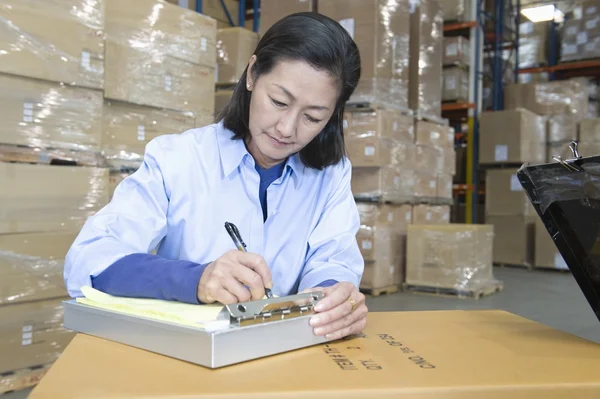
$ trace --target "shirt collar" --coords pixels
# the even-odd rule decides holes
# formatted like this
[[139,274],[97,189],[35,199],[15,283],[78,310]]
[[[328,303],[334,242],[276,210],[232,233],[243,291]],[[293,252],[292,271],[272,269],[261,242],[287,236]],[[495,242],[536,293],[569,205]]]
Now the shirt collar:
[[[225,177],[229,177],[238,167],[242,162],[246,156],[251,156],[242,139],[233,139],[234,133],[230,130],[224,127],[222,121],[218,124],[217,139],[222,169]],[[300,159],[299,154],[295,154],[286,161],[286,170],[288,167],[293,171],[292,175],[294,179],[294,183],[296,188],[302,183],[303,177],[306,172],[306,168]]]

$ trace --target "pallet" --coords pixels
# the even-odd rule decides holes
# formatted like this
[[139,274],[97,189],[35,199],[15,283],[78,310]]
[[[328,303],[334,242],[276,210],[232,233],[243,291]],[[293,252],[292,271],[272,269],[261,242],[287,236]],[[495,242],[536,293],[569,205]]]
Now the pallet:
[[527,270],[529,271],[533,270],[533,266],[530,264],[512,264],[498,263],[494,262],[494,267],[506,268],[521,269]]
[[388,286],[379,288],[360,288],[360,291],[367,295],[374,296],[372,297],[377,297],[383,295],[388,295],[393,294],[399,292],[400,288],[398,285],[392,285]]
[[103,167],[105,164],[105,160],[100,153],[89,151],[81,151],[64,149],[31,147],[22,145],[0,144],[0,162],[36,164],[53,165]]
[[29,388],[37,385],[44,376],[50,367],[50,363],[49,364],[41,365],[0,374],[0,395]]
[[535,271],[546,272],[564,274],[571,273],[571,269],[561,269],[553,267],[547,266],[534,266],[532,269]]
[[477,300],[483,297],[491,295],[503,291],[504,286],[502,282],[497,281],[489,284],[489,285],[472,289],[462,289],[439,287],[404,283],[402,286],[402,290],[406,292],[413,293],[447,297],[464,298],[468,298]]

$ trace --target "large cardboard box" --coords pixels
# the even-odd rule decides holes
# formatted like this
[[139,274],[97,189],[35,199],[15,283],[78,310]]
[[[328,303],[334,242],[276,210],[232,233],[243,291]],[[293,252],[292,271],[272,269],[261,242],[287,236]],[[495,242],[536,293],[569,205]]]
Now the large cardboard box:
[[446,224],[450,222],[450,206],[429,205],[422,204],[413,206],[413,224],[417,225],[436,224]]
[[464,290],[476,290],[486,286],[495,281],[493,274],[492,257],[493,239],[494,231],[492,226],[484,225],[451,224],[429,225],[421,225],[413,224],[408,227],[406,277],[406,284]]
[[550,24],[546,21],[542,22],[535,22],[528,21],[519,24],[519,68],[526,68],[544,65],[548,63],[549,45]]
[[585,119],[580,122],[579,127],[579,140],[584,143],[593,142],[600,142],[600,118],[595,118],[593,119]]
[[258,34],[244,28],[238,27],[222,29],[217,30],[217,83],[235,83],[239,80],[255,50],[259,40]]
[[406,231],[408,224],[412,223],[412,205],[403,205],[383,204],[359,202],[357,205],[360,217],[360,225],[373,226],[377,225],[391,227],[403,232]]
[[91,88],[102,89],[104,85],[104,44],[102,35],[104,27],[104,1],[69,0],[32,2],[20,0],[3,0],[0,9],[0,72]]
[[470,44],[469,39],[462,36],[456,36],[452,37],[444,37],[443,46],[444,44],[443,65],[453,65],[470,66]]
[[[326,398],[357,397],[398,398],[496,398],[507,397],[535,399],[553,399],[566,397],[595,398],[600,394],[600,378],[597,371],[600,348],[598,344],[507,312],[496,310],[452,310],[438,311],[372,312],[363,333],[346,339],[315,346],[218,370],[212,370],[131,347],[82,334],[76,336],[61,358],[31,393],[30,399],[72,396],[84,398],[96,396],[100,390],[104,396],[127,399],[152,396],[156,398],[197,397],[200,391],[204,397],[235,397],[241,399],[264,397]],[[268,384],[256,384],[265,374],[273,377]],[[233,374],[238,383],[231,384]]]
[[442,74],[443,42],[443,12],[438,0],[422,0],[415,4],[410,16],[410,52],[409,61],[410,65],[409,94],[409,107],[423,115],[437,118],[441,117],[441,96]]
[[515,265],[532,266],[534,261],[535,229],[535,216],[513,215],[492,215],[486,214],[486,223],[494,226],[493,262],[498,264]]
[[558,250],[549,233],[545,227],[542,220],[540,218],[536,218],[535,225],[535,249],[534,266],[540,268],[544,268],[568,270],[568,266]]
[[417,170],[414,174],[414,194],[413,192],[415,198],[424,198],[430,200],[437,197],[438,190],[437,185],[438,180],[437,177],[438,176],[436,172],[422,172]]
[[409,47],[410,43],[409,20],[410,16],[408,0],[395,1],[391,3],[385,0],[320,0],[318,4],[318,12],[337,21],[346,29],[357,44],[361,57],[361,79],[351,99],[354,102],[362,102],[379,103],[397,109],[408,109],[409,59]]
[[[349,138],[380,137],[385,137],[405,142],[415,142],[415,123],[412,117],[391,109],[380,109],[373,111],[363,111],[345,112],[343,125],[345,136]],[[434,136],[433,131],[443,130],[439,128],[433,128],[430,136]]]
[[440,147],[454,147],[454,129],[446,125],[442,125],[422,120],[417,120],[415,123],[416,139],[416,143]]
[[380,261],[366,261],[361,281],[359,286],[361,290],[371,290],[385,288],[396,286],[402,283],[404,276],[404,262],[399,258],[387,262],[382,260]]
[[11,304],[63,297],[68,296],[63,281],[63,261],[76,236],[76,231],[64,232],[6,234],[0,234],[0,306]]
[[[229,28],[230,24],[222,4],[223,2],[235,25],[238,23],[239,1],[233,0],[202,0],[202,14],[206,15],[214,19],[219,23],[226,24]],[[197,4],[197,0],[165,0],[169,3],[191,10],[196,11]]]
[[162,108],[203,113],[214,111],[214,92],[216,56],[216,21],[210,17],[166,3],[159,3],[153,0],[136,0],[125,2],[117,0],[106,0],[106,48],[105,97],[109,99]]
[[103,152],[108,161],[109,165],[116,167],[120,166],[139,165],[143,158],[146,144],[157,136],[168,134],[179,134],[195,127],[195,117],[187,113],[143,106],[115,101],[106,101],[104,106],[102,146]]
[[346,146],[349,159],[354,167],[377,167],[391,165],[406,167],[412,167],[415,163],[415,147],[414,143],[401,141],[384,137],[367,136],[365,137],[348,137],[346,140]]
[[441,174],[437,176],[437,193],[436,198],[453,199],[453,175],[447,174]]
[[517,169],[491,169],[486,172],[486,196],[485,209],[487,214],[496,215],[534,215],[534,211],[526,194],[521,185],[517,176]]
[[81,227],[87,218],[108,203],[108,169],[76,166],[55,166],[36,164],[0,163],[0,204],[0,234],[9,233],[20,233],[54,231],[73,231]]
[[479,144],[480,156],[480,163],[488,164],[509,163],[521,163],[525,162],[536,163],[544,163],[546,159],[546,124],[543,117],[524,109],[488,112],[482,113],[480,120],[480,140]]
[[259,32],[262,38],[271,26],[284,17],[291,14],[302,12],[312,12],[317,11],[317,0],[261,0]]
[[231,99],[233,94],[233,90],[217,90],[215,93],[215,113],[214,111],[215,116],[219,114],[222,109],[228,104]]
[[2,124],[0,124],[0,143],[23,146],[59,149],[64,150],[83,150],[95,152],[100,151],[100,142],[102,130],[102,115],[103,103],[101,91],[62,85],[55,83],[7,75],[0,75],[0,108],[2,112]]
[[452,22],[457,21],[461,22],[468,21],[470,17],[470,10],[471,2],[468,0],[439,0],[443,11],[443,20],[445,21]]
[[394,166],[384,166],[382,167],[361,167],[353,168],[351,181],[352,191],[355,197],[363,199],[377,199],[387,201],[405,202],[414,199],[416,182],[416,173],[411,169]]
[[416,144],[416,159],[414,164],[418,172],[436,174],[443,172],[444,161],[443,148],[424,144]]
[[467,102],[469,95],[469,73],[467,69],[460,67],[451,67],[443,69],[443,83],[442,100],[446,101]]
[[63,327],[63,314],[62,303],[66,298],[55,299],[12,305],[0,306],[0,354],[0,373],[4,373],[30,367],[46,365],[55,361],[75,336],[74,332],[67,330]]
[[385,223],[383,224],[376,224],[372,226],[362,225],[357,234],[357,240],[362,254],[365,261],[365,267],[360,284],[360,288],[365,289],[374,289],[387,287],[401,283],[404,276],[405,252],[406,233],[393,226]]

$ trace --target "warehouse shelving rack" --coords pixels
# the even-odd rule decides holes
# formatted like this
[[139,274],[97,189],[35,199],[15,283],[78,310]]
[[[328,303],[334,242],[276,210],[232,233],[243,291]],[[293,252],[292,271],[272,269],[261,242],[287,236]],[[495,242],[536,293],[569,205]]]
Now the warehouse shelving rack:
[[[260,0],[238,0],[239,4],[237,20],[237,25],[235,24],[233,19],[224,0],[220,0],[221,7],[222,7],[230,25],[233,26],[245,26],[246,20],[251,19],[253,20],[253,31],[258,33],[260,14]],[[196,11],[201,14],[203,10],[203,0],[196,0]]]

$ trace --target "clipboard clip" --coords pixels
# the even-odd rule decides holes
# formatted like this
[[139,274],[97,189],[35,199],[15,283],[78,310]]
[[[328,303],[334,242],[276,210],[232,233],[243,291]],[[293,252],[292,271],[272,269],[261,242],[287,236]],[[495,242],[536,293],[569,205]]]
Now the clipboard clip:
[[569,148],[572,154],[572,158],[567,159],[563,159],[560,155],[554,155],[553,160],[557,161],[564,167],[568,170],[574,172],[578,172],[582,170],[577,163],[582,157],[579,153],[578,148],[578,143],[575,139],[569,143]]

